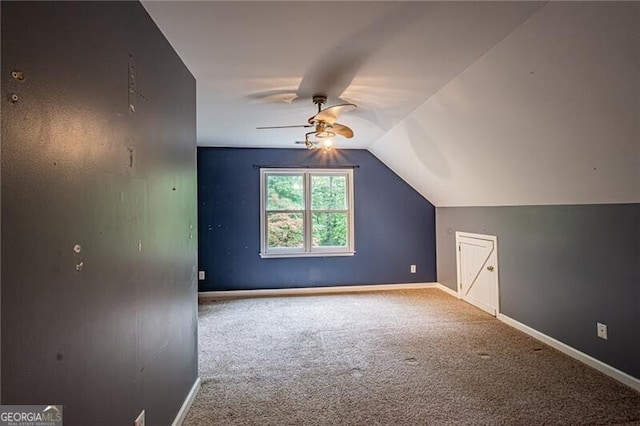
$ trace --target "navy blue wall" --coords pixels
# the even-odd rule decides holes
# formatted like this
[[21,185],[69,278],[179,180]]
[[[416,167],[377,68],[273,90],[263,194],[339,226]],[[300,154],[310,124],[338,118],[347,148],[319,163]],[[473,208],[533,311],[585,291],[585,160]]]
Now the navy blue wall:
[[[205,271],[206,280],[200,281],[199,291],[280,288],[424,282],[436,282],[435,233],[435,207],[366,150],[336,150],[329,152],[301,149],[262,149],[198,148],[198,161],[199,269]],[[286,167],[359,165],[354,169],[355,235],[355,255],[351,257],[283,258],[260,259],[260,187],[259,168],[253,165]],[[410,264],[417,264],[417,273],[410,274]]]

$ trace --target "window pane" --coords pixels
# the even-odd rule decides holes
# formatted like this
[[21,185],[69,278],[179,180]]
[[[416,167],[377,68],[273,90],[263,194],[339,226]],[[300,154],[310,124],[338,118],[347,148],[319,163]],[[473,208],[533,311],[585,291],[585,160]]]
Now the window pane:
[[332,246],[347,247],[347,237],[348,233],[347,222],[347,213],[312,213],[312,231],[313,247],[328,247]]
[[302,248],[304,240],[304,228],[303,213],[267,213],[268,239],[268,248]]
[[346,186],[347,180],[345,175],[311,175],[312,210],[343,210],[347,209],[347,193]]
[[304,200],[303,175],[267,175],[267,210],[304,210]]

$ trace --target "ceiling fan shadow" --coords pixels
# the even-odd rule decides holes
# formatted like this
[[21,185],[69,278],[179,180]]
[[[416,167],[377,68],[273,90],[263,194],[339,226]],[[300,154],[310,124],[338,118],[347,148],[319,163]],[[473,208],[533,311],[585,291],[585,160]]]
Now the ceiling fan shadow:
[[406,28],[420,16],[424,16],[423,8],[431,6],[426,3],[404,3],[362,29],[332,48],[325,51],[313,64],[305,74],[296,92],[299,97],[310,97],[317,93],[322,93],[332,100],[340,97],[345,90],[350,86],[362,66],[396,35]]
[[286,103],[290,104],[298,98],[295,89],[278,89],[274,90],[268,90],[250,94],[244,97],[252,103]]
[[447,178],[451,176],[451,169],[449,163],[437,145],[420,123],[417,122],[414,118],[408,117],[404,121],[406,131],[410,144],[414,151],[418,159],[427,169],[440,178]]
[[[342,97],[344,93],[352,83],[364,64],[374,56],[382,47],[408,27],[416,20],[427,15],[425,10],[435,6],[428,3],[414,2],[401,4],[331,48],[326,49],[312,64],[305,73],[297,88],[285,89],[267,90],[247,95],[246,99],[253,103],[285,103],[290,104],[302,101],[306,102],[314,96],[320,94],[328,97],[329,105],[344,103],[355,103],[359,107],[355,114],[359,117],[372,123],[384,131],[391,128],[393,124],[385,118],[384,112],[375,112],[378,108],[372,105],[365,105],[361,102],[349,100]],[[323,47],[321,33],[318,37],[318,47]]]
[[391,129],[394,125],[393,121],[385,114],[371,108],[361,107],[359,105],[358,109],[357,109],[349,113],[349,116],[355,118],[363,120],[372,124],[379,129],[386,132]]

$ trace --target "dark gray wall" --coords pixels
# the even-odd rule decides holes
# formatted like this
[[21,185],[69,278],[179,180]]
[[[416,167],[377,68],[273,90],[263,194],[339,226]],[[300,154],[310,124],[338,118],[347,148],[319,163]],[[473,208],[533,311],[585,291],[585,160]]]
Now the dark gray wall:
[[[456,289],[455,231],[461,231],[494,235],[498,236],[498,259],[500,267],[500,309],[503,314],[592,356],[635,377],[640,377],[640,204],[541,206],[436,208],[438,281],[452,289]],[[596,321],[608,324],[609,341],[596,338]]]
[[[130,425],[143,408],[149,425],[170,425],[197,376],[196,221],[195,80],[138,2],[2,2],[2,201],[2,297],[2,404],[63,404],[65,425]],[[129,91],[129,62],[135,66],[136,85]],[[12,69],[25,72],[24,83],[11,78]],[[13,92],[20,98],[14,105],[6,99]],[[135,113],[129,113],[129,99],[135,105]],[[80,254],[73,251],[74,244],[82,245]]]
[[[2,402],[2,363],[1,359],[2,349],[2,329],[1,325],[2,311],[1,307],[2,305],[2,268],[1,264],[2,254],[2,244],[0,243],[0,405]],[[2,210],[1,206],[2,192],[2,150],[1,146],[0,147],[0,240],[1,242],[2,228]],[[4,94],[4,90],[2,90],[2,94],[0,97],[0,122],[3,116],[2,111],[3,108],[2,103],[2,96]],[[0,6],[0,37],[1,35],[2,9]],[[3,136],[0,133],[0,138]],[[0,139],[0,146],[1,143],[2,139]],[[2,71],[0,68],[0,72]]]
[[[200,282],[200,291],[332,286],[422,282],[435,282],[435,209],[431,204],[370,153],[365,150],[338,150],[327,153],[320,150],[292,149],[256,149],[198,148],[199,269],[206,271],[205,280]],[[355,255],[343,257],[277,258],[260,258],[260,169],[254,165],[289,167],[318,166],[358,166],[354,171],[354,199]],[[417,264],[417,273],[410,274],[410,264]]]

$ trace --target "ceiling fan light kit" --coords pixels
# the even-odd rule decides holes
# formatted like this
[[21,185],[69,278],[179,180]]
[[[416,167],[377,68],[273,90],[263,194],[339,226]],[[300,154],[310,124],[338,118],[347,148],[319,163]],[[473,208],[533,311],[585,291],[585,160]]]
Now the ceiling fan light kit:
[[318,113],[308,119],[309,124],[285,126],[279,126],[259,127],[256,129],[296,128],[294,127],[307,128],[312,127],[314,130],[305,134],[305,140],[295,142],[299,144],[304,144],[308,149],[321,148],[327,150],[331,149],[333,143],[332,139],[337,136],[341,136],[347,138],[352,138],[354,134],[351,128],[335,122],[342,113],[353,110],[358,107],[354,104],[342,104],[322,109],[322,105],[326,103],[327,99],[326,95],[317,94],[312,97],[312,102],[318,106]]

